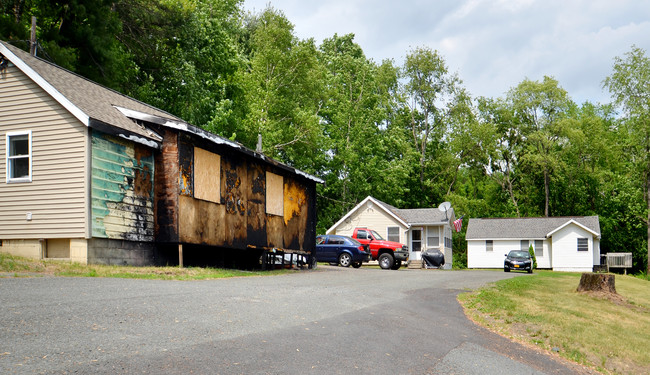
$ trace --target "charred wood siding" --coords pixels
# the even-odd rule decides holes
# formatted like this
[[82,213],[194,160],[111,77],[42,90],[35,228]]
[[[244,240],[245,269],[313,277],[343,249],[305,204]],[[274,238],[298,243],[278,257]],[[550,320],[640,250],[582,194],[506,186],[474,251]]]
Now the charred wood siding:
[[160,129],[159,131],[163,136],[165,140],[160,153],[156,155],[155,162],[156,173],[155,174],[155,203],[154,208],[156,220],[155,223],[156,241],[176,243],[179,241],[178,229],[179,185],[180,172],[179,167],[179,157],[178,136],[177,132]]
[[[156,237],[158,242],[175,242],[235,249],[260,248],[276,248],[309,251],[313,251],[315,236],[315,182],[296,175],[225,145],[217,145],[187,134],[162,129],[158,132],[164,136],[162,152],[156,157],[157,174],[156,179]],[[267,214],[266,175],[267,171],[282,176],[283,184],[280,194],[283,215]],[[214,188],[219,190],[218,199],[198,199],[195,194],[197,185],[211,180],[220,182]],[[207,154],[208,160],[218,160],[220,165],[210,165],[210,173],[219,173],[218,178],[211,179],[206,170],[197,171],[195,167],[205,168],[205,163],[195,163],[195,150],[200,149],[204,156],[206,151],[219,156],[214,158]]]
[[147,242],[152,242],[154,238],[153,191],[154,158],[151,150],[141,145],[92,130],[92,177],[91,181],[92,217],[92,237]]

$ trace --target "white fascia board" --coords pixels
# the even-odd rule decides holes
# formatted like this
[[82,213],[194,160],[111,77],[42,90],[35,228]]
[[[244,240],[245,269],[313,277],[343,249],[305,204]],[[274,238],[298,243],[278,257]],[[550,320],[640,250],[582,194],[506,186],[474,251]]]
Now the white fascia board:
[[591,233],[595,237],[599,239],[600,239],[600,235],[596,232],[572,219],[560,226],[546,235],[547,238],[549,238],[555,233],[562,229],[571,224],[574,224],[579,227]]
[[376,205],[382,208],[382,210],[388,214],[408,229],[412,226],[411,225],[395,214],[389,209],[387,207],[383,206],[383,204],[372,197],[368,196],[369,199]]
[[0,44],[0,52],[3,55],[20,70],[45,91],[54,99],[86,126],[89,126],[90,122],[90,117],[70,101],[34,70],[25,62],[14,54],[1,43]]
[[531,240],[541,240],[543,241],[549,239],[547,238],[523,238],[519,237],[515,238],[491,238],[487,237],[489,238],[473,238],[467,239],[466,237],[466,241],[484,241],[488,240],[497,241],[512,241]]
[[346,214],[337,222],[328,229],[326,230],[326,234],[329,234],[343,222],[355,212],[368,201],[372,197],[368,196],[351,210]]
[[366,204],[369,200],[376,206],[381,207],[382,210],[387,213],[396,220],[404,226],[408,230],[411,226],[385,207],[379,202],[372,197],[368,196],[358,204],[338,221],[327,230],[325,234],[329,234],[343,222],[355,212]]

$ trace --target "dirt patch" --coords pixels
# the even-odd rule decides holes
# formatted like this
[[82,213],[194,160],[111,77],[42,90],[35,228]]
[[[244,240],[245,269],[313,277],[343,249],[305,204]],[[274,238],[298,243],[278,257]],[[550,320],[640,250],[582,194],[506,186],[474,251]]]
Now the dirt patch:
[[596,299],[607,300],[619,306],[631,309],[642,312],[650,312],[650,309],[630,303],[627,299],[617,293],[613,293],[604,291],[587,291],[583,292],[577,292],[583,295],[589,296]]

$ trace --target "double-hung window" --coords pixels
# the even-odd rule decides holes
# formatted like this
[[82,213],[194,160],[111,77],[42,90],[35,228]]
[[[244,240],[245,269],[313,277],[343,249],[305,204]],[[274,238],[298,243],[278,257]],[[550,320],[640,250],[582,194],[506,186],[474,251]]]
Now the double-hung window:
[[399,234],[399,227],[387,227],[387,239],[390,241],[398,242],[400,241]]
[[6,179],[7,183],[27,182],[32,182],[32,138],[31,131],[23,132],[10,132],[6,134]]
[[577,251],[588,251],[588,239],[586,238],[578,238],[577,241]]

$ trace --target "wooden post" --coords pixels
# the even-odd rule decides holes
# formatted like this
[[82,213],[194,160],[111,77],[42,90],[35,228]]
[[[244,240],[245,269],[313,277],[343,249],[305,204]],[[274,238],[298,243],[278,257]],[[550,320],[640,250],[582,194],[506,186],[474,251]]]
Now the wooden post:
[[31,56],[36,56],[36,17],[32,15],[31,21],[31,25],[30,44],[30,52]]
[[179,257],[179,267],[182,268],[183,268],[183,245],[181,244],[178,245]]

